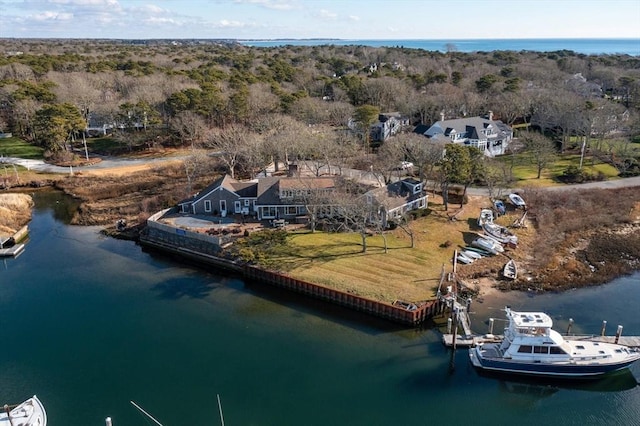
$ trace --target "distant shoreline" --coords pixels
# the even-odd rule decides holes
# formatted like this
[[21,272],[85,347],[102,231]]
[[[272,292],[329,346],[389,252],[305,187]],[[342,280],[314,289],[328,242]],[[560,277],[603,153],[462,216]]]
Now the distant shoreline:
[[348,46],[359,46],[397,48],[397,47],[441,52],[454,51],[465,53],[499,51],[530,51],[543,52],[572,51],[579,54],[591,54],[596,55],[619,54],[635,56],[640,56],[640,38],[563,38],[479,39],[356,39],[310,38],[300,39],[278,38],[276,39],[237,39],[236,42],[243,45],[253,47],[280,47],[288,45],[299,46],[320,46],[325,45]]

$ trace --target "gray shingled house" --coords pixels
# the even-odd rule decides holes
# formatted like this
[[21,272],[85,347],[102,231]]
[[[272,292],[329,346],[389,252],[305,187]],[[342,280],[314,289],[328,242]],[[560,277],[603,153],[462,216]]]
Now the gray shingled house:
[[[250,216],[260,220],[284,219],[292,222],[308,214],[307,207],[311,205],[326,207],[322,211],[333,212],[331,206],[325,204],[330,193],[336,190],[337,178],[331,177],[266,177],[244,183],[226,175],[217,180],[193,197],[179,203],[180,212],[196,215],[207,215],[221,217],[236,215]],[[427,208],[427,196],[420,181],[412,179],[406,179],[368,192],[364,196],[372,205],[380,218],[386,226],[388,222],[410,210]]]

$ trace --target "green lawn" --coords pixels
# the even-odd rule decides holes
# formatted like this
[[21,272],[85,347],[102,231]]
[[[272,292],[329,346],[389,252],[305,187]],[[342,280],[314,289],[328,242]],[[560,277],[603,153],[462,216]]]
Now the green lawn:
[[[413,302],[432,299],[436,293],[444,266],[447,273],[451,271],[454,250],[471,242],[476,236],[475,224],[479,209],[490,202],[482,197],[474,197],[454,222],[448,218],[460,205],[451,206],[450,211],[445,213],[442,205],[430,203],[430,214],[410,223],[415,239],[415,248],[411,247],[410,237],[400,228],[387,233],[388,250],[385,254],[383,238],[379,235],[367,237],[367,251],[362,253],[362,242],[358,233],[338,233],[310,232],[305,230],[289,233],[285,243],[269,247],[263,254],[262,265],[268,268],[283,271],[297,278],[373,299],[389,302],[399,299]],[[504,219],[511,221],[515,218],[509,216]]]
[[[513,164],[513,173],[517,185],[527,184],[533,186],[547,186],[558,184],[558,179],[568,167],[572,165],[576,167],[580,165],[580,154],[566,154],[561,156],[552,164],[542,171],[540,179],[537,179],[537,168],[530,154],[526,153],[510,155],[499,158],[500,161],[506,164]],[[583,160],[583,170],[594,175],[601,173],[608,179],[616,179],[619,173],[617,169],[590,156],[586,156]]]
[[21,139],[14,137],[6,138],[0,139],[0,156],[15,157],[30,159],[43,159],[43,149],[39,147],[30,144]]

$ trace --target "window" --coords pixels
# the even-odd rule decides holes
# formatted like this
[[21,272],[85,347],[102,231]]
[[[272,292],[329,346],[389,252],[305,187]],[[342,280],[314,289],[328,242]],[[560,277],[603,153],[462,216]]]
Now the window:
[[226,200],[220,200],[220,211],[222,212],[226,212],[227,208],[226,204]]
[[244,201],[244,206],[247,207],[250,205],[250,200],[246,199]]
[[518,352],[519,353],[532,353],[532,351],[533,347],[528,345],[523,345],[519,347]]
[[211,201],[209,200],[205,200],[204,203],[204,208],[205,212],[211,212],[212,208],[211,205]]
[[552,346],[548,349],[550,349],[550,354],[557,355],[563,355],[567,353],[559,347],[555,346]]
[[285,210],[285,214],[288,215],[296,215],[297,213],[297,207],[295,206],[287,206]]
[[540,346],[535,346],[534,349],[534,353],[539,354],[548,354],[548,347]]

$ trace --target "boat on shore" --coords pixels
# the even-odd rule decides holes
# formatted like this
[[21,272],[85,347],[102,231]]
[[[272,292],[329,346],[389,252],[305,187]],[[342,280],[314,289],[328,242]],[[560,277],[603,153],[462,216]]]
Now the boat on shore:
[[516,235],[515,235],[505,227],[494,223],[484,223],[482,226],[483,231],[490,237],[494,239],[503,244],[509,244],[513,246],[517,246],[518,239]]
[[484,257],[492,256],[495,254],[490,252],[489,252],[478,247],[472,246],[467,246],[463,248],[466,251],[472,251],[477,253]]
[[471,243],[471,245],[479,248],[493,254],[496,254],[504,252],[504,248],[501,243],[495,240],[489,239],[490,238],[479,237]]
[[542,312],[516,312],[507,307],[505,310],[508,323],[501,341],[497,343],[484,343],[468,350],[472,365],[481,370],[504,373],[546,377],[569,378],[596,378],[628,367],[640,358],[640,351],[620,344],[600,342],[580,339],[576,340],[566,339],[559,333],[552,329],[553,321],[548,315]]
[[470,264],[474,262],[475,260],[475,258],[467,256],[463,252],[459,252],[456,258],[458,263],[466,264]]
[[510,259],[505,265],[503,269],[503,276],[508,279],[514,280],[517,279],[517,266],[514,260]]
[[505,215],[506,213],[506,206],[502,200],[494,200],[494,206],[498,215]]
[[480,259],[485,256],[480,253],[481,252],[465,249],[463,249],[460,253],[469,258],[476,260]]
[[493,210],[484,208],[486,209],[482,209],[478,218],[478,226],[482,227],[485,223],[493,223],[494,217]]
[[523,198],[517,194],[513,193],[512,193],[508,195],[508,197],[511,203],[517,208],[526,208],[526,204]]
[[47,417],[44,407],[38,398],[35,395],[20,404],[14,406],[6,405],[4,407],[4,411],[0,413],[0,425],[15,426],[47,426]]

